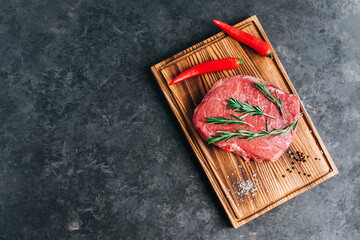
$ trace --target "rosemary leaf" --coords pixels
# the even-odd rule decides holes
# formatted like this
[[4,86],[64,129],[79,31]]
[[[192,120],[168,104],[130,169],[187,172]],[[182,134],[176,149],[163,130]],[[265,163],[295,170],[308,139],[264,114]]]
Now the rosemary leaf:
[[282,104],[282,101],[278,96],[275,89],[274,93],[275,91],[275,97],[273,96],[265,85],[264,83],[260,82],[253,82],[254,86],[260,90],[268,99],[276,104],[279,108],[285,120],[286,120],[286,118]]
[[300,114],[295,121],[281,129],[273,129],[270,133],[269,128],[269,118],[266,124],[266,129],[261,129],[261,132],[254,132],[247,130],[237,130],[233,132],[223,131],[216,131],[217,135],[213,135],[209,138],[206,140],[208,140],[208,144],[216,143],[217,142],[219,143],[225,141],[231,141],[238,138],[241,139],[246,139],[250,141],[253,139],[259,138],[267,136],[272,135],[270,139],[279,135],[284,134],[285,138],[290,132],[292,129],[293,131],[296,129],[300,116]]
[[251,114],[254,116],[264,115],[269,117],[274,118],[274,117],[268,114],[264,113],[262,109],[258,106],[252,106],[249,102],[249,101],[240,102],[240,101],[231,97],[227,100],[228,102],[227,108],[229,108],[235,110],[236,112],[243,113]]
[[232,117],[236,119],[231,119],[222,117],[206,118],[205,119],[206,122],[212,124],[217,124],[221,125],[230,124],[236,124],[247,125],[252,126],[252,125],[248,123],[241,119],[241,117],[238,117],[234,115],[230,114],[231,118]]

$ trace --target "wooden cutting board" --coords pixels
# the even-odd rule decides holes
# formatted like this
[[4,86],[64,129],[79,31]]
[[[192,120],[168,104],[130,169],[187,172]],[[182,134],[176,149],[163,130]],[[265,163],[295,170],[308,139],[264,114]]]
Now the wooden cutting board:
[[[209,145],[200,138],[192,123],[193,112],[204,96],[219,79],[225,78],[236,75],[249,75],[266,81],[289,93],[297,94],[291,82],[274,50],[274,61],[267,57],[261,56],[246,46],[221,32],[151,67],[153,73],[179,123],[221,202],[232,224],[236,228],[246,223],[286,201],[337,174],[337,169],[305,109],[301,102],[301,108],[302,116],[299,122],[295,139],[287,151],[275,162],[256,162],[252,161],[245,163],[242,158],[234,154],[221,150],[215,146]],[[225,58],[236,57],[247,60],[238,69],[202,75],[171,86],[167,84],[181,72],[195,65],[206,61]],[[253,16],[235,25],[238,28],[270,43],[256,16]],[[295,161],[300,158],[307,161]]]

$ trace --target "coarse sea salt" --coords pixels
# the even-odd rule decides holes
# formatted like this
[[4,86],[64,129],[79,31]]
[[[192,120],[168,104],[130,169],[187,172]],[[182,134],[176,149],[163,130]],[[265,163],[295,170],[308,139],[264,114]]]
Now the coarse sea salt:
[[[257,193],[258,188],[261,184],[261,180],[260,182],[256,177],[256,173],[252,175],[250,179],[245,180],[241,179],[238,179],[234,180],[230,179],[230,183],[233,190],[231,193],[235,197],[242,202],[247,202],[247,197],[253,197],[258,194]],[[227,191],[231,192],[231,189],[227,189]]]

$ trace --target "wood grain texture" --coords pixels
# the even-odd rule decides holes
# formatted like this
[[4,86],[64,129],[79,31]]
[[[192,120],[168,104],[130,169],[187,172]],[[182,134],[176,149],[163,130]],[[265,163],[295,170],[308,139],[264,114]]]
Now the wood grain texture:
[[[288,149],[294,152],[299,151],[309,156],[306,162],[299,163],[293,160],[287,150],[275,163],[263,162],[257,163],[253,161],[246,163],[237,155],[221,150],[215,146],[210,146],[200,138],[192,123],[193,112],[204,96],[219,79],[225,78],[236,75],[248,75],[262,79],[290,93],[298,95],[274,51],[274,60],[261,56],[249,48],[221,32],[179,53],[174,56],[151,67],[153,73],[179,123],[221,202],[232,224],[236,228],[248,222],[275,207],[338,173],[337,169],[305,109],[301,102],[301,108],[302,116],[299,122],[295,140]],[[203,62],[228,57],[236,57],[247,60],[239,68],[232,70],[205,74],[171,86],[168,85],[179,73],[195,65]],[[256,16],[253,16],[234,26],[270,43]]]

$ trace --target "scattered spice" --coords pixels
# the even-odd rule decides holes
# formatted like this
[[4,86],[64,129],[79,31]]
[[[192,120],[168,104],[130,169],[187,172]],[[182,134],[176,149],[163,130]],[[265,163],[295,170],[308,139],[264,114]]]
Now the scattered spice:
[[[302,164],[307,162],[307,160],[310,160],[310,156],[299,151],[292,152],[290,149],[289,151],[287,151],[291,159],[291,164],[294,165],[297,163],[299,164],[300,170],[297,169],[298,175],[303,174],[304,176],[311,177],[311,174],[309,174],[304,172],[303,173],[301,168]],[[293,169],[295,172],[295,166],[291,166],[291,169],[287,168],[288,173],[292,173]],[[314,160],[320,160],[320,159],[316,157]],[[332,171],[332,169],[329,170]]]
[[256,195],[257,193],[258,188],[261,184],[261,180],[260,182],[256,177],[256,173],[252,175],[249,179],[245,180],[242,177],[240,173],[245,172],[241,167],[239,164],[240,172],[235,171],[230,175],[236,175],[236,179],[230,179],[231,188],[228,188],[227,191],[230,192],[233,197],[241,201],[242,202],[246,202],[250,200],[244,196],[252,197]]

